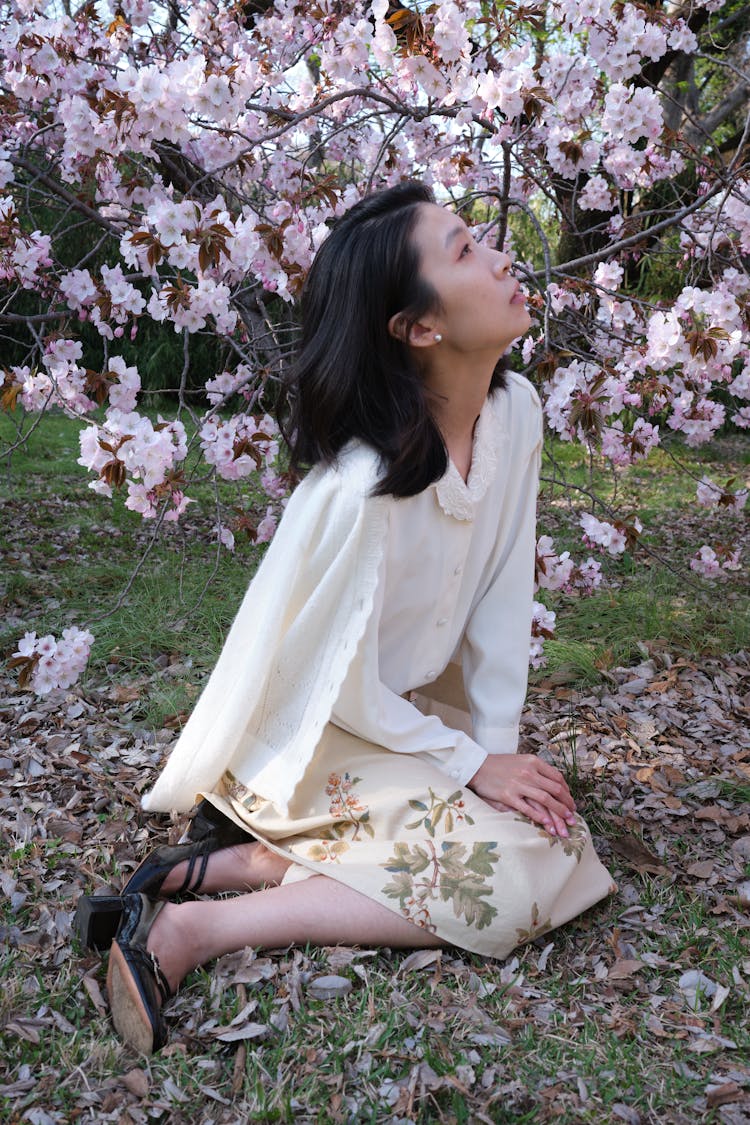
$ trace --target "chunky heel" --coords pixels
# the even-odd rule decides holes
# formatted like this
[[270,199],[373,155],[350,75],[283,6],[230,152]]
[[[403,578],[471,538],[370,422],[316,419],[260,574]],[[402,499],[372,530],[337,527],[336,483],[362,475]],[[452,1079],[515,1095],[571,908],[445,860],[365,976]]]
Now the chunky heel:
[[99,950],[108,949],[114,938],[120,922],[123,908],[123,896],[92,896],[84,895],[79,898],[73,922],[73,928],[84,946]]

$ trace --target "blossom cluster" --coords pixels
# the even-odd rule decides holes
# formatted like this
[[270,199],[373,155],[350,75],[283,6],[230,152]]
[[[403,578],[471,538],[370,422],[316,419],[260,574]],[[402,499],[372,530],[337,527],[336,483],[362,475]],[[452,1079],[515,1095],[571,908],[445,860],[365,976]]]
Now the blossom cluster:
[[738,513],[744,509],[748,496],[748,488],[733,489],[733,481],[729,481],[723,488],[706,476],[703,476],[696,487],[696,499],[698,504],[707,508],[714,508],[720,506]]
[[583,530],[583,540],[589,547],[598,547],[603,554],[605,552],[612,556],[622,555],[628,547],[628,538],[636,539],[642,530],[642,523],[636,516],[631,525],[626,525],[620,521],[612,523],[598,519],[590,513],[583,513],[580,517],[580,525]]
[[568,593],[578,592],[585,594],[593,593],[601,585],[603,576],[600,562],[590,556],[581,564],[575,564],[567,550],[558,555],[555,551],[554,542],[551,537],[544,535],[538,539],[536,547],[536,576],[537,588]]
[[[553,538],[543,534],[537,541],[535,567],[535,588],[561,592],[567,594],[590,595],[599,588],[603,580],[601,563],[590,556],[581,563],[576,565],[568,550],[557,554]],[[555,613],[535,600],[533,613],[530,658],[531,666],[536,669],[543,667],[546,661],[544,653],[544,640],[553,637],[555,625]]]
[[[0,117],[0,279],[6,292],[0,322],[11,334],[34,294],[41,312],[25,322],[29,344],[0,375],[3,402],[31,413],[55,407],[83,421],[80,464],[96,476],[90,486],[104,497],[124,488],[127,506],[147,519],[177,520],[188,510],[193,467],[201,457],[216,477],[241,483],[255,474],[265,497],[250,536],[260,543],[272,535],[289,481],[279,470],[278,439],[262,395],[287,361],[294,342],[292,307],[314,254],[336,218],[367,191],[416,175],[434,188],[439,201],[471,201],[467,219],[488,209],[487,238],[504,226],[497,190],[545,236],[536,216],[557,210],[548,226],[583,235],[573,268],[547,252],[539,322],[520,350],[523,363],[536,370],[548,426],[561,440],[582,442],[619,472],[676,439],[699,447],[727,425],[750,429],[750,283],[743,260],[750,251],[750,179],[740,161],[715,161],[716,147],[693,106],[676,124],[677,100],[642,75],[664,67],[667,90],[711,37],[719,0],[669,8],[622,4],[617,0],[550,0],[537,35],[531,9],[458,0],[417,7],[374,2],[234,6],[188,0],[173,24],[154,0],[110,0],[69,10],[25,0],[9,0],[0,17],[7,113]],[[154,323],[180,334],[186,360],[173,385],[196,424],[191,446],[182,420],[147,413],[138,368],[119,350]],[[664,214],[683,276],[676,298],[649,304],[638,296],[637,271]],[[565,591],[592,589],[601,579],[593,557],[579,565],[541,540],[540,587]],[[220,340],[224,370],[204,372],[205,401],[196,411],[183,394],[197,336]],[[585,542],[616,557],[635,543],[640,523],[583,517]],[[696,500],[737,516],[748,493],[742,481],[720,487],[704,480]],[[686,169],[697,184],[691,206],[671,202],[649,220],[649,199],[680,195],[657,187]],[[249,521],[221,515],[214,533],[229,549]],[[93,327],[102,359],[91,361],[80,340]],[[51,217],[48,230],[29,201],[36,192]],[[531,289],[540,281],[530,263],[519,261]],[[70,248],[81,229],[80,254]]]
[[58,640],[52,634],[37,638],[36,632],[27,632],[18,643],[18,647],[11,657],[11,666],[20,669],[22,685],[27,684],[33,691],[42,696],[57,688],[67,688],[77,681],[86,666],[94,639],[93,635],[87,630],[72,626],[64,629]]
[[111,497],[115,488],[127,485],[125,506],[147,518],[155,518],[162,503],[165,507],[164,520],[171,521],[178,519],[191,501],[184,493],[182,475],[179,469],[187,454],[187,438],[183,423],[177,420],[167,421],[160,417],[155,425],[148,417],[133,411],[123,411],[115,407],[108,410],[104,425],[92,424],[81,431],[79,464],[97,474],[97,479],[89,483],[89,487],[100,495]]
[[715,549],[707,545],[703,545],[691,560],[690,568],[703,577],[710,579],[717,577],[724,571],[738,571],[741,567],[741,550],[737,548],[719,547]]
[[536,670],[544,666],[546,659],[544,652],[544,641],[551,638],[554,634],[556,615],[554,611],[548,608],[542,603],[535,600],[533,604],[533,610],[529,660],[531,667]]

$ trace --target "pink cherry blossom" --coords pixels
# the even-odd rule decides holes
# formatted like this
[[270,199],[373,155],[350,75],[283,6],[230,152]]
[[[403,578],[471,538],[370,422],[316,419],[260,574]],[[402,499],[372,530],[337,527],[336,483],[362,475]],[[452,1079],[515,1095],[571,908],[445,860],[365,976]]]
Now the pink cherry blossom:
[[533,605],[532,628],[530,642],[530,652],[529,661],[532,668],[539,669],[545,665],[546,659],[543,649],[544,648],[545,634],[553,634],[555,627],[556,615],[554,611],[549,609],[542,603],[534,601]]
[[578,197],[578,206],[584,210],[598,210],[609,212],[613,209],[615,200],[610,186],[602,175],[597,174],[592,176],[587,182],[583,190]]
[[273,507],[269,505],[263,518],[258,525],[255,537],[255,543],[261,543],[268,542],[274,535],[278,521],[278,514],[274,511]]
[[[199,457],[218,478],[256,485],[263,496],[259,540],[270,535],[289,486],[278,459],[280,437],[263,413],[293,352],[297,300],[302,279],[333,221],[367,191],[416,174],[476,224],[476,237],[525,255],[518,219],[534,231],[536,261],[514,263],[531,295],[536,323],[513,356],[539,384],[548,426],[560,439],[585,443],[591,457],[618,469],[650,455],[664,437],[696,446],[713,438],[725,423],[750,430],[750,334],[745,313],[750,293],[750,180],[740,160],[715,161],[721,138],[709,128],[703,88],[695,87],[687,113],[674,93],[677,69],[712,49],[700,12],[719,11],[721,0],[706,0],[691,13],[599,0],[553,0],[544,7],[545,35],[532,37],[520,8],[489,9],[472,0],[418,6],[399,24],[385,0],[365,5],[261,5],[245,20],[234,7],[193,0],[172,29],[153,0],[121,0],[114,23],[107,13],[10,0],[0,17],[3,82],[13,111],[0,118],[0,277],[10,318],[34,303],[44,320],[2,323],[8,339],[25,339],[14,366],[6,366],[6,387],[20,412],[60,409],[81,422],[81,457],[92,490],[103,497],[122,489],[128,507],[146,519],[174,522],[186,511]],[[138,365],[127,365],[118,340],[143,339],[153,321],[178,333],[185,350],[179,418],[191,417],[194,459],[185,473],[189,439],[181,421],[147,414]],[[543,543],[546,587],[571,597],[602,581],[598,559],[579,563]],[[635,283],[645,256],[661,255],[684,275],[668,300]],[[703,481],[696,494],[727,520],[737,516],[747,494],[741,481],[724,487]],[[588,517],[587,538],[600,552],[621,556],[628,530],[614,513],[610,522]],[[219,340],[222,370],[196,371],[197,336]],[[54,654],[36,652],[38,683],[55,684]],[[102,338],[94,360],[77,339],[85,322]],[[18,159],[31,160],[41,175],[31,194]],[[731,570],[735,547],[714,549],[721,574]],[[570,271],[554,243],[563,230],[576,265]],[[681,185],[663,205],[652,188],[670,179]],[[667,69],[664,82],[643,80],[654,62]],[[695,169],[696,190],[676,179],[687,165]],[[217,535],[227,547],[233,534],[221,519]],[[652,225],[665,216],[668,225],[654,241]],[[76,225],[86,232],[77,254]]]
[[64,629],[59,640],[51,634],[38,639],[35,632],[27,632],[21,640],[11,659],[30,668],[31,672],[28,686],[37,694],[43,696],[58,688],[68,688],[80,677],[87,663],[94,638],[89,631],[73,626]]
[[[582,513],[579,521],[584,533],[584,541],[590,546],[598,546],[604,551],[614,556],[620,555],[626,550],[626,538],[624,530],[606,521],[600,521],[590,513]],[[633,526],[636,532],[640,532],[643,528],[640,522],[636,517],[633,521]]]
[[716,554],[712,548],[704,544],[690,561],[690,568],[706,578],[713,578],[720,574],[721,566]]

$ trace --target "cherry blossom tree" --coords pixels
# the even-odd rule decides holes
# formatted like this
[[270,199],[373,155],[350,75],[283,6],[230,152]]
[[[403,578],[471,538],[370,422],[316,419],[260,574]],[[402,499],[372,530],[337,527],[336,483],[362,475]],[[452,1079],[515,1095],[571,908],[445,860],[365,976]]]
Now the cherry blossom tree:
[[[21,443],[38,413],[55,408],[81,421],[81,465],[93,490],[106,498],[123,489],[127,506],[158,525],[184,514],[197,473],[232,482],[257,476],[267,496],[266,512],[250,524],[256,542],[269,539],[290,486],[272,413],[278,384],[295,342],[295,300],[312,257],[334,218],[367,191],[416,175],[462,212],[481,237],[514,252],[538,322],[511,360],[539,386],[549,431],[562,441],[580,442],[619,472],[663,444],[674,450],[707,442],[725,425],[750,428],[748,69],[750,15],[743,0],[648,4],[603,0],[560,0],[522,5],[449,0],[440,4],[277,0],[192,0],[184,5],[118,0],[74,6],[37,0],[0,0],[0,264],[2,355],[0,398]],[[76,629],[60,639],[27,634],[14,657],[27,682],[39,692],[72,681],[85,663],[92,635]],[[174,332],[182,343],[169,416],[147,412],[138,348],[146,334]],[[580,527],[582,547],[612,556],[635,550],[642,524],[588,490]],[[537,557],[539,588],[587,591],[603,580],[598,558],[572,559],[544,536]],[[739,513],[747,496],[741,482],[696,481],[698,503]],[[736,549],[697,545],[692,570],[710,578],[741,565]],[[217,505],[216,537],[227,550],[250,518]],[[531,660],[538,665],[555,616],[537,602]],[[208,337],[220,346],[221,370],[199,370],[196,350]]]

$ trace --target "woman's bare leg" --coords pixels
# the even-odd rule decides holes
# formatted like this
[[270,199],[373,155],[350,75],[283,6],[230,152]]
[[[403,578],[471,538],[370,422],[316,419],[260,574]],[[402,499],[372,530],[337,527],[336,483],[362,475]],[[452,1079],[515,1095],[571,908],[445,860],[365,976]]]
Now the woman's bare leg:
[[277,948],[292,944],[385,946],[414,948],[435,947],[444,944],[440,939],[335,879],[324,876],[314,876],[306,880],[224,900],[167,904],[159,914],[149,934],[147,949],[155,954],[171,986],[175,988],[192,969],[217,957],[246,947]]
[[[248,891],[279,884],[290,863],[257,841],[251,841],[246,844],[229,846],[211,854],[208,859],[205,876],[200,888],[200,894],[214,894],[226,891]],[[184,860],[172,870],[162,884],[160,893],[167,897],[181,887],[187,873],[188,863]]]

